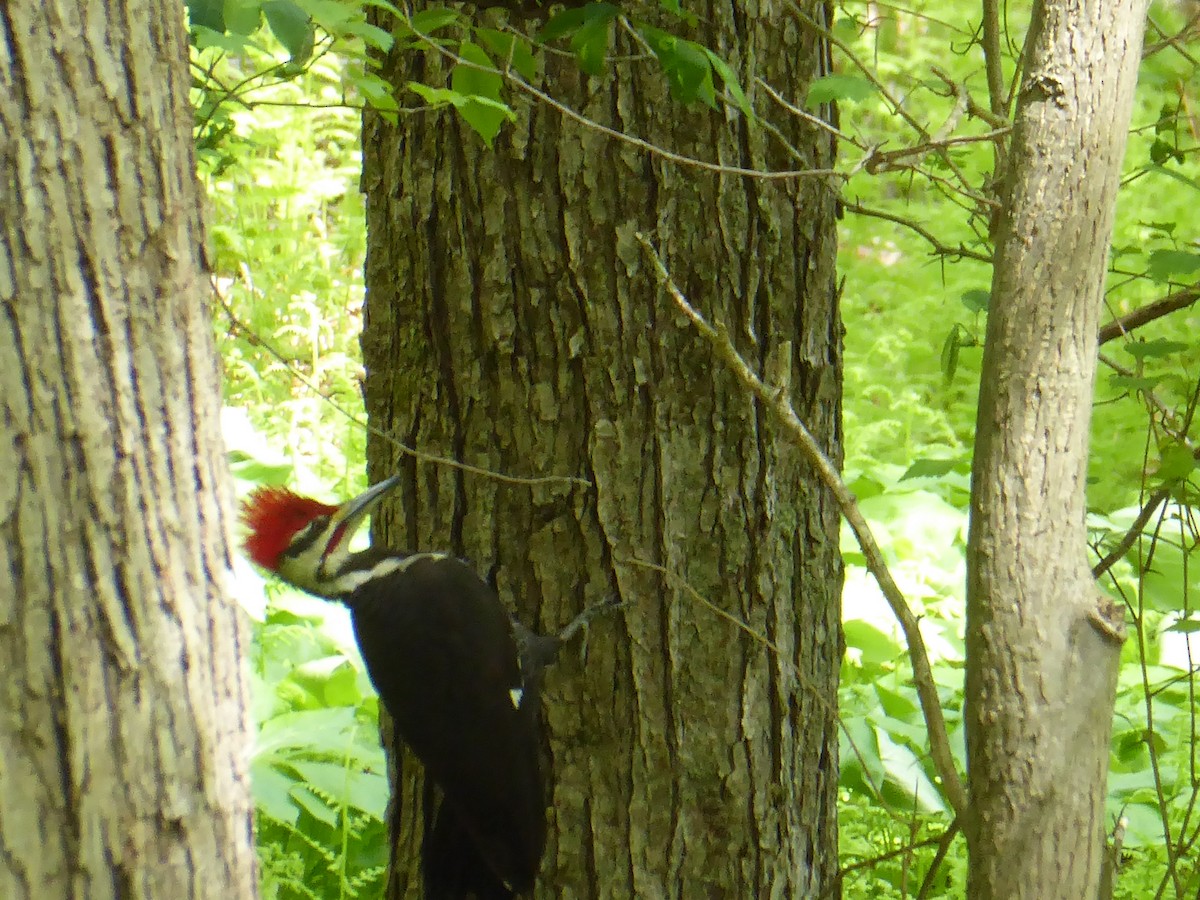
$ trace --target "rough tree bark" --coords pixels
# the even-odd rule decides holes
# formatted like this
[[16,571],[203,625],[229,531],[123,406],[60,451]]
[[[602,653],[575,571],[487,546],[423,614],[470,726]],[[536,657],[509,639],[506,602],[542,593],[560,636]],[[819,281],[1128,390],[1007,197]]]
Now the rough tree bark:
[[[518,486],[401,456],[388,441],[374,439],[367,449],[372,478],[403,471],[408,487],[379,523],[385,540],[407,548],[447,547],[475,561],[528,624],[556,629],[584,605],[616,593],[628,606],[593,625],[586,646],[572,649],[549,676],[545,705],[555,782],[542,894],[567,897],[799,897],[836,894],[837,676],[840,661],[838,511],[794,452],[662,295],[634,233],[651,234],[678,283],[706,312],[729,323],[741,348],[760,363],[790,340],[795,349],[791,383],[827,453],[840,459],[841,330],[834,286],[834,194],[816,180],[768,181],[677,166],[605,137],[517,94],[518,121],[489,150],[451,113],[412,115],[394,127],[370,112],[364,119],[364,187],[368,200],[368,305],[363,337],[368,412],[374,425],[408,445],[496,470],[529,475],[574,474],[591,483]],[[829,137],[791,117],[775,123],[804,157],[798,164],[768,133],[737,118],[675,103],[654,65],[618,63],[602,79],[587,79],[570,61],[549,57],[542,85],[595,120],[688,155],[758,169],[826,168],[833,154]],[[779,5],[768,1],[749,10],[733,4],[689,7],[704,25],[695,38],[727,55],[733,64],[798,99],[821,65],[824,48]],[[389,897],[413,896],[420,795],[408,770],[401,779],[402,843]],[[447,65],[434,54],[387,58],[384,73],[393,83],[444,84]],[[660,564],[771,642],[779,654],[697,602],[679,583],[637,562]]]
[[1101,599],[1088,567],[1085,528],[1085,473],[1099,315],[1116,196],[1142,42],[1145,0],[1052,0],[1035,6],[1000,225],[980,396],[969,547],[967,709],[971,816],[966,828],[971,854],[969,897],[1095,898],[1103,849],[1105,785],[1117,668],[1123,633],[1123,610]]
[[90,3],[10,0],[0,6],[0,482],[0,672],[4,673],[0,723],[0,895],[9,900],[57,898],[253,898],[257,892],[248,776],[248,690],[240,658],[245,632],[225,586],[231,569],[228,484],[218,429],[219,391],[199,256],[203,236],[191,138],[186,33],[178,0]]

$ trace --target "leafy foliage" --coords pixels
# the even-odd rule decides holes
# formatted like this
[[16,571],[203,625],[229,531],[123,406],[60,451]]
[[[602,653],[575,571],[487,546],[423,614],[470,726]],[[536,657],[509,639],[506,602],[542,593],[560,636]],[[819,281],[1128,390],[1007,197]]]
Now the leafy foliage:
[[[604,2],[558,12],[534,38],[470,21],[456,8],[432,6],[408,18],[386,3],[374,4],[397,18],[390,35],[369,24],[363,5],[315,0],[194,0],[188,3],[195,45],[197,145],[214,213],[214,260],[223,306],[215,316],[229,402],[242,411],[226,420],[235,469],[246,482],[297,483],[305,490],[344,496],[362,487],[363,428],[338,410],[361,417],[355,344],[362,301],[362,204],[358,196],[355,105],[366,103],[398,114],[402,107],[368,62],[368,49],[445,55],[449,73],[444,83],[407,85],[425,109],[452,108],[489,145],[516,116],[509,101],[516,78],[535,81],[547,47],[566,47],[589,77],[604,78],[622,10]],[[848,166],[841,196],[861,210],[885,210],[890,220],[853,211],[841,222],[841,267],[846,276],[845,473],[922,625],[961,766],[964,550],[979,363],[990,284],[987,193],[993,158],[978,120],[945,131],[981,139],[884,161],[871,147],[924,143],[955,123],[957,96],[929,72],[935,64],[968,93],[986,93],[970,29],[943,0],[929,0],[914,14],[894,8],[844,8],[831,33],[841,47],[835,71],[808,86],[806,105],[842,104],[844,148],[862,147],[862,165]],[[1124,848],[1116,897],[1195,896],[1198,875],[1196,669],[1198,653],[1195,417],[1200,369],[1199,317],[1193,305],[1106,345],[1093,422],[1089,525],[1098,560],[1130,532],[1147,497],[1165,489],[1167,499],[1101,584],[1127,608],[1134,636],[1124,650],[1114,728],[1108,824]],[[248,573],[245,604],[255,617],[256,711],[260,733],[254,768],[265,895],[283,897],[373,896],[382,871],[384,775],[374,728],[375,702],[345,627],[325,606],[263,589]],[[841,835],[847,896],[912,896],[926,876],[951,819],[931,763],[903,642],[854,545],[846,538]],[[1108,285],[1110,315],[1116,318],[1174,291],[1195,289],[1199,263],[1192,61],[1168,49],[1145,60]],[[717,53],[689,39],[686,8],[664,0],[661,20],[630,23],[625,37],[643,43],[643,61],[658,66],[687,117],[720,101],[752,121],[762,92]],[[930,896],[961,895],[966,854],[959,837],[930,881]]]

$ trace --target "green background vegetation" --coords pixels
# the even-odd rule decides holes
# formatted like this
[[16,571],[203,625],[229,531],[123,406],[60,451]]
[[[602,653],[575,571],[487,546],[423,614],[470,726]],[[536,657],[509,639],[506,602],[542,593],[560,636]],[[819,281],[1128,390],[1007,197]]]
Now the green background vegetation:
[[[259,483],[284,483],[329,499],[363,489],[365,432],[357,341],[363,304],[364,221],[359,189],[359,103],[369,99],[405,115],[431,115],[429,103],[457,103],[451,95],[500,91],[486,79],[466,79],[404,98],[411,111],[380,95],[362,52],[386,41],[352,17],[305,32],[275,3],[275,18],[247,21],[242,31],[193,28],[199,165],[207,195],[218,303],[213,317],[226,380],[225,434],[241,492]],[[903,224],[849,212],[839,224],[845,336],[845,475],[879,536],[897,580],[923,621],[960,763],[966,518],[980,351],[991,274],[987,263],[936,253],[930,242]],[[1190,588],[1196,586],[1194,459],[1178,435],[1194,408],[1200,362],[1197,310],[1192,307],[1107,345],[1098,379],[1088,500],[1097,548],[1129,527],[1144,496],[1165,481],[1176,485],[1169,511],[1100,586],[1127,605],[1131,625],[1117,697],[1107,828],[1123,832],[1118,897],[1195,896],[1200,877],[1195,666],[1184,641],[1199,625]],[[255,621],[255,712],[259,730],[253,770],[265,898],[377,896],[386,866],[386,774],[376,729],[377,706],[342,611],[267,583],[245,565],[241,600]],[[925,735],[899,631],[847,534],[845,612],[847,646],[840,700],[843,723],[841,841],[847,898],[916,896],[950,819],[925,750]],[[1197,164],[1193,42],[1149,56],[1143,68],[1116,229],[1106,321],[1193,281],[1200,270]],[[930,69],[936,65],[982,100],[986,93],[980,52],[972,43],[978,9],[942,0],[904,6],[847,4],[834,31],[888,90],[874,89],[843,53],[835,64],[844,81],[827,86],[841,106],[842,130],[866,146],[899,147],[916,141],[887,102],[891,95],[932,134],[952,115],[953,99]],[[919,173],[853,174],[843,193],[848,201],[924,225],[944,247],[987,253],[982,213],[939,184],[936,158]],[[929,886],[929,897],[962,895],[966,847],[959,837]],[[982,186],[993,163],[987,143],[955,145],[950,157]],[[486,104],[474,111],[482,138],[506,119]],[[589,39],[570,40],[585,66],[596,66],[595,26]],[[1181,25],[1180,12],[1163,8],[1153,14],[1165,32]],[[989,126],[965,119],[955,134],[983,134]]]

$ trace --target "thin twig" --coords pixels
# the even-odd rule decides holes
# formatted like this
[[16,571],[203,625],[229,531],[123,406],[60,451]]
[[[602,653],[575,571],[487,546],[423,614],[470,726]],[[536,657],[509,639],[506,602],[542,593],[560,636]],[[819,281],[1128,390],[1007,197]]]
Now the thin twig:
[[904,226],[915,232],[931,244],[936,255],[962,259],[969,259],[988,264],[992,262],[991,256],[967,248],[960,244],[958,248],[952,248],[942,243],[935,235],[914,219],[910,219],[884,210],[867,207],[855,202],[843,201],[842,206],[845,211],[869,217],[877,218]]
[[212,284],[213,292],[233,328],[248,335],[256,345],[260,346],[286,368],[290,375],[351,422],[390,444],[402,453],[415,459],[419,462],[445,466],[508,484],[531,486],[554,484],[567,484],[589,487],[593,486],[590,481],[576,476],[519,476],[488,469],[419,450],[405,444],[372,424],[357,417],[328,396],[312,381],[296,369],[292,361],[266,341],[239,319],[213,279]]
[[913,670],[913,680],[920,700],[929,738],[931,755],[945,793],[957,816],[962,816],[968,807],[964,785],[955,765],[944,717],[919,623],[892,577],[877,543],[851,492],[798,415],[784,391],[766,384],[757,376],[737,350],[722,323],[710,324],[690,303],[675,284],[655,248],[645,236],[638,232],[637,236],[656,269],[660,282],[700,334],[709,342],[716,354],[752,394],[779,418],[822,482],[833,495],[843,515],[853,531],[866,559],[868,568],[878,583],[905,635]]
[[1160,506],[1171,496],[1171,485],[1161,487],[1152,494],[1118,544],[1092,568],[1092,575],[1097,578],[1102,575],[1124,556],[1142,534],[1143,530]]
[[1143,325],[1163,317],[1171,313],[1188,307],[1200,300],[1200,285],[1193,285],[1152,302],[1106,324],[1099,330],[1099,343],[1103,344],[1128,333]]

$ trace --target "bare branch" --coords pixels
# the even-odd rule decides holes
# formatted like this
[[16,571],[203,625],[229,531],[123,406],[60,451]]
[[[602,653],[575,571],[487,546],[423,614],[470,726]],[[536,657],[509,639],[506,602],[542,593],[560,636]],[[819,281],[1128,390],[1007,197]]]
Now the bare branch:
[[936,255],[954,258],[969,259],[989,264],[993,261],[989,255],[965,248],[961,243],[957,249],[944,244],[931,232],[915,220],[907,218],[882,210],[863,206],[857,203],[843,202],[842,206],[846,211],[861,215],[890,221],[910,229],[930,243]]
[[961,816],[967,808],[966,792],[955,765],[942,710],[919,623],[892,577],[877,543],[851,492],[797,414],[785,392],[762,381],[738,352],[722,323],[710,324],[690,303],[675,284],[653,245],[643,234],[637,236],[655,267],[661,283],[696,329],[711,345],[715,353],[754,396],[777,416],[827,489],[831,492],[855,535],[866,559],[868,568],[877,581],[905,636],[913,669],[913,677],[927,727],[931,756],[947,797],[956,814]]
[[1099,332],[1099,343],[1103,344],[1128,333],[1139,327],[1178,310],[1186,308],[1200,300],[1200,283],[1188,287],[1139,308],[1102,326]]

